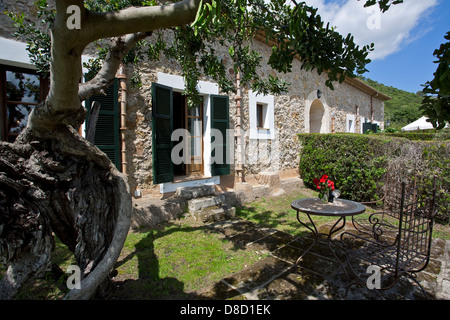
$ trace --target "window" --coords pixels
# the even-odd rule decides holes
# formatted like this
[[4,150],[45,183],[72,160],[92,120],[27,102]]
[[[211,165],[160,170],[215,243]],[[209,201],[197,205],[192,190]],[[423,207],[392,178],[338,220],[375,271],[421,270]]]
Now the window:
[[28,117],[34,107],[44,100],[48,92],[48,79],[41,76],[32,70],[25,69],[6,66],[0,66],[0,84],[1,88],[0,101],[0,132],[1,140],[10,142],[14,142],[17,137],[27,125]]
[[347,114],[346,119],[346,132],[353,133],[355,133],[355,115],[349,114]]
[[[185,106],[181,95],[173,92],[173,88],[165,85],[154,83],[152,85],[152,128],[153,184],[160,184],[174,181],[174,175],[181,173],[186,174],[197,172],[201,172],[201,166],[196,167],[192,166],[190,170],[180,171],[180,168],[176,166],[172,160],[171,155],[176,142],[172,141],[172,132],[177,128],[185,128],[189,130],[193,142],[191,152],[192,157],[202,157],[202,140],[204,134],[201,123],[203,111],[202,106],[189,110],[185,109],[185,117],[181,118],[179,116],[180,110],[178,106]],[[216,151],[223,156],[223,161],[211,162],[211,176],[226,175],[230,173],[230,164],[226,162],[230,142],[227,137],[227,129],[229,129],[229,101],[227,96],[211,95],[210,96],[211,120],[211,134],[214,129],[222,134],[223,140],[218,141],[211,135],[211,158],[216,159]],[[179,119],[186,119],[184,124],[179,123]]]
[[250,126],[250,139],[274,139],[275,135],[274,128],[274,96],[270,95],[265,96],[261,95],[258,95],[250,90],[249,95],[249,104]]
[[94,143],[100,150],[102,150],[115,165],[117,169],[121,171],[120,140],[119,117],[118,88],[118,79],[115,79],[113,84],[105,90],[105,94],[94,95],[85,101],[86,110],[88,110],[87,119],[90,117],[92,104],[96,101],[101,104],[95,128]]
[[257,104],[257,128],[264,128],[264,122],[265,118],[264,109],[264,105],[260,104]]
[[[190,160],[186,158],[182,163],[174,165],[174,176],[185,176],[194,175],[199,176],[203,175],[203,103],[191,108],[188,108],[187,97],[178,92],[173,92],[173,115],[172,113],[173,130],[183,129],[189,131],[190,141],[184,141],[186,149],[189,149]],[[182,153],[181,157],[188,156],[183,154]],[[176,140],[174,144],[178,143]]]

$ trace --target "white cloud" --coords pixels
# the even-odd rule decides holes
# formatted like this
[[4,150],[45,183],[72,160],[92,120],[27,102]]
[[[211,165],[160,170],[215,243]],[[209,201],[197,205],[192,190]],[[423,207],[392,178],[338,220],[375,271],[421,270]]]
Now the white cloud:
[[349,0],[305,0],[308,5],[318,8],[318,12],[322,17],[325,22],[330,22],[330,25],[337,27],[337,31],[341,34],[345,36],[350,32],[354,37],[356,43],[362,46],[372,43],[375,43],[375,51],[371,53],[369,57],[373,60],[382,59],[400,50],[407,44],[424,35],[430,29],[420,30],[413,30],[421,20],[426,18],[431,9],[438,4],[438,0],[407,0],[402,4],[392,6],[387,12],[383,13],[379,12],[377,5],[369,8],[363,8],[365,1]]

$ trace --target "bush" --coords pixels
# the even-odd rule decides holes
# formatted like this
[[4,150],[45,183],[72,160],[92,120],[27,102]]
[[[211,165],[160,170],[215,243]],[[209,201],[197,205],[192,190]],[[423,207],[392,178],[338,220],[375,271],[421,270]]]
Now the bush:
[[384,135],[336,134],[299,134],[301,142],[300,161],[299,165],[300,175],[307,187],[314,188],[313,179],[326,174],[335,182],[336,188],[340,189],[342,198],[358,201],[372,201],[380,199],[383,195],[383,187],[387,168],[395,162],[399,163],[402,170],[416,173],[417,177],[431,187],[434,175],[438,177],[438,218],[443,221],[449,222],[450,184],[450,141],[412,141],[407,139]]
[[380,133],[380,135],[383,135],[389,137],[396,137],[405,138],[409,140],[429,141],[434,140],[450,140],[450,133],[442,131],[438,133],[430,132],[397,132],[391,133],[393,132],[388,132]]
[[341,197],[352,200],[362,201],[378,199],[378,190],[382,186],[379,182],[386,170],[386,157],[383,152],[378,152],[383,149],[375,148],[374,144],[384,143],[384,140],[375,138],[369,135],[351,134],[301,134],[302,147],[300,157],[300,174],[306,186],[314,188],[314,186],[312,182],[314,178],[320,178],[323,174],[327,174],[335,183],[336,187],[341,191]]

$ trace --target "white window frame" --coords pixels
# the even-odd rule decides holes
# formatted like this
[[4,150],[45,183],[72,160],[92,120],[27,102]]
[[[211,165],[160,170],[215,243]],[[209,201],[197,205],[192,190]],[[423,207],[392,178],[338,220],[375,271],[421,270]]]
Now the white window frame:
[[[274,95],[260,95],[250,90],[249,93],[249,117],[250,135],[250,139],[275,139],[274,110]],[[264,128],[258,128],[257,123],[257,105],[259,104],[263,105],[263,116]]]
[[[355,123],[356,119],[355,115],[351,114],[347,114],[346,117],[346,132],[351,133],[355,133]],[[352,121],[352,126],[350,126],[350,121]]]
[[[198,180],[194,180],[181,183],[164,183],[160,184],[160,193],[164,193],[176,191],[176,188],[181,187],[186,187],[204,185],[216,185],[220,183],[220,176],[216,176],[212,177],[211,168],[212,159],[211,158],[211,152],[212,148],[211,143],[211,107],[210,109],[211,102],[210,95],[219,95],[219,85],[211,82],[199,81],[197,85],[197,89],[200,95],[202,95],[204,99],[203,114],[203,144],[204,176],[208,178]],[[158,78],[157,83],[170,87],[175,91],[181,92],[185,90],[185,80],[182,76],[158,72],[157,75]]]

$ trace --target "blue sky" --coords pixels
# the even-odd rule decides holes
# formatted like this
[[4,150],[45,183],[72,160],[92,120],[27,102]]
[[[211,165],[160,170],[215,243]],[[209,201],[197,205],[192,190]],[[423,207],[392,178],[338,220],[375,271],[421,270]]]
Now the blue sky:
[[403,4],[392,6],[390,10],[382,14],[378,12],[374,8],[363,8],[364,0],[306,0],[307,4],[318,8],[323,19],[335,26],[340,33],[344,35],[351,32],[355,37],[355,41],[362,46],[366,44],[375,43],[375,50],[371,55],[372,62],[366,67],[369,71],[364,76],[389,86],[412,92],[421,91],[425,82],[433,79],[433,75],[437,66],[433,53],[445,41],[444,36],[450,29],[450,0],[404,0]]

